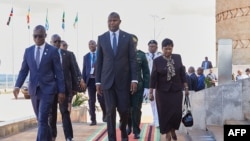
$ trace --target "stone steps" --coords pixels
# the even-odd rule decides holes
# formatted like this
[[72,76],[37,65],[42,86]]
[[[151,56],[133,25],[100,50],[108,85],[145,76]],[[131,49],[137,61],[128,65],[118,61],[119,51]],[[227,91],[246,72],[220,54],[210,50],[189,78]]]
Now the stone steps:
[[210,133],[213,137],[215,140],[216,141],[224,141],[224,135],[223,126],[213,125],[208,125],[207,128],[208,132],[210,132]]
[[197,129],[191,129],[193,130],[188,130],[187,134],[189,138],[189,140],[187,140],[187,141],[191,140],[189,141],[218,141],[216,140],[215,139],[211,133],[205,130]]
[[[208,124],[207,129],[212,135],[215,139],[217,141],[223,141],[224,139],[224,131],[223,126],[213,125],[209,125]],[[225,120],[224,124],[227,125],[250,125],[250,113],[245,113],[244,116],[245,120]]]

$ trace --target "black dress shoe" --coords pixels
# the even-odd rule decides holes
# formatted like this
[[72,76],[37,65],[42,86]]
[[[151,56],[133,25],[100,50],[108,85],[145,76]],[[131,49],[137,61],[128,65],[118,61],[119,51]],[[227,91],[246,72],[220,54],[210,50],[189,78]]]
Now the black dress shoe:
[[128,136],[129,135],[131,134],[131,128],[127,128],[126,131]]
[[128,138],[123,138],[120,140],[124,141],[128,141]]
[[96,121],[92,121],[92,122],[88,125],[93,126],[97,124]]
[[139,139],[140,138],[140,134],[134,134],[134,139]]

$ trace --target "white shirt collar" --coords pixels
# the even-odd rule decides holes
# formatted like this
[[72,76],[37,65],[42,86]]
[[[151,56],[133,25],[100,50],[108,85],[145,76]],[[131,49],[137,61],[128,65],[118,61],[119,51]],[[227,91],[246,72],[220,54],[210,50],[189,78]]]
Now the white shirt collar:
[[114,32],[116,34],[116,38],[117,36],[118,38],[120,30],[118,29],[117,31],[113,32],[111,31],[109,31],[111,37],[112,37]]

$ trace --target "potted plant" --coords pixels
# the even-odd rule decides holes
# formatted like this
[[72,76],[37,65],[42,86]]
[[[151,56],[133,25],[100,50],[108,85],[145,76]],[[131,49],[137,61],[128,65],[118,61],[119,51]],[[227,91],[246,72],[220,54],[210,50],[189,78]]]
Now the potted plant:
[[26,99],[30,99],[30,96],[28,92],[28,87],[27,86],[23,86],[21,87],[21,91],[24,95],[25,100]]
[[79,92],[73,97],[72,102],[71,117],[71,121],[74,122],[87,122],[87,105],[86,107],[85,103],[88,99],[88,98],[83,92],[79,93]]

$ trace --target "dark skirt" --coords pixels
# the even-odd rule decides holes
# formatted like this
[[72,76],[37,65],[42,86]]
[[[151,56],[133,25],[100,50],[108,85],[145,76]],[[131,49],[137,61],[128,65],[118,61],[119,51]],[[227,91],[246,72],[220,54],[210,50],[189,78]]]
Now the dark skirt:
[[160,133],[163,134],[167,133],[172,129],[178,130],[181,122],[182,116],[182,105],[183,93],[182,91],[174,92],[170,91],[166,92],[160,91],[158,90],[156,93],[156,100],[158,113],[159,119],[159,123]]

